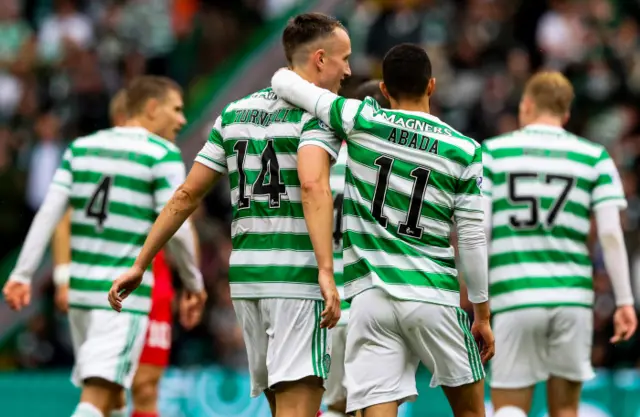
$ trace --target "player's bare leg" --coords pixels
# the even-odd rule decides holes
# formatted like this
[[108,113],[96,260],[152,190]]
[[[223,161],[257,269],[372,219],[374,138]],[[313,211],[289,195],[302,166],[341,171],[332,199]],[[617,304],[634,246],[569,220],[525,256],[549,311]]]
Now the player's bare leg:
[[324,394],[323,382],[320,377],[310,376],[297,381],[278,383],[274,388],[276,400],[276,417],[316,417],[321,404],[322,395]]
[[454,417],[485,417],[484,396],[484,379],[475,382],[455,387],[442,387],[452,409]]
[[527,388],[511,389],[495,388],[491,390],[491,397],[494,410],[494,417],[526,417],[530,410],[533,396],[533,391],[534,387],[525,387]]
[[345,400],[339,401],[334,402],[333,404],[329,404],[327,407],[327,412],[323,414],[327,416],[327,417],[331,417],[346,416],[346,398]]
[[272,390],[266,390],[264,391],[265,397],[266,397],[269,404],[270,409],[272,417],[276,417],[276,395],[274,391]]
[[110,417],[127,417],[126,400],[126,393],[124,389],[123,389],[120,395],[115,399],[113,404],[113,408],[111,412]]
[[147,364],[140,364],[135,374],[132,386],[133,417],[140,416],[158,416],[157,404],[158,398],[158,389],[160,381],[164,371],[164,367]]
[[115,405],[116,399],[122,395],[123,389],[121,386],[100,378],[88,378],[83,383],[82,391],[80,401],[73,416],[101,417],[105,417],[109,416]]
[[368,407],[362,411],[360,411],[364,417],[397,417],[399,405],[397,401],[392,401],[394,402],[389,402],[375,405]]
[[549,417],[577,417],[582,383],[568,380],[557,377],[551,376],[547,382],[547,392]]

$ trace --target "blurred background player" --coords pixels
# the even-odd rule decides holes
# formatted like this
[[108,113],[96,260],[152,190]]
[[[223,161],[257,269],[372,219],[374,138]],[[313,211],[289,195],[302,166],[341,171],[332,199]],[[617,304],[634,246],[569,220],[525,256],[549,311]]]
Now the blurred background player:
[[[164,369],[168,366],[171,348],[173,312],[172,305],[174,294],[171,272],[163,250],[154,259],[153,266],[154,282],[151,298],[151,307],[145,342],[131,389],[133,406],[133,417],[152,417],[157,415],[157,406],[159,385]],[[69,209],[55,231],[52,246],[54,265],[55,301],[60,310],[66,312],[68,308],[69,268],[71,261],[71,219],[72,209]],[[127,123],[126,88],[116,92],[110,104],[110,116],[113,126],[123,126]],[[111,412],[111,417],[125,416],[126,411],[124,391],[120,407],[116,406],[117,411]],[[168,131],[166,139],[175,144],[176,132]],[[189,329],[196,325],[199,320],[192,320],[188,322],[182,322],[183,326]],[[197,253],[199,247],[197,233],[193,233]]]
[[[431,386],[442,386],[456,417],[484,417],[484,371],[481,365],[493,356],[493,336],[490,328],[485,246],[481,193],[482,157],[480,146],[430,114],[430,98],[435,88],[429,57],[421,47],[411,44],[401,44],[391,49],[384,58],[382,91],[389,100],[393,111],[386,111],[370,98],[363,101],[346,99],[307,82],[290,70],[280,70],[272,78],[272,86],[278,95],[311,112],[331,127],[348,145],[347,176],[343,208],[345,297],[351,301],[345,358],[348,412],[362,410],[364,417],[397,417],[399,404],[416,398],[416,371],[420,361],[432,372]],[[469,330],[467,314],[459,308],[459,288],[453,250],[448,239],[454,218],[457,229],[461,266],[464,271],[470,300],[474,305],[474,325]],[[482,341],[482,356],[474,339]],[[322,218],[324,214],[316,211],[314,217]]]
[[[29,304],[31,292],[30,282],[54,230],[70,204],[73,209],[71,220],[71,261],[69,269],[69,318],[75,354],[73,382],[83,388],[80,401],[73,415],[77,417],[108,417],[114,411],[121,414],[123,389],[131,386],[145,340],[154,274],[148,270],[144,275],[144,284],[119,314],[110,309],[106,293],[115,277],[134,260],[153,220],[174,190],[184,179],[184,165],[177,147],[151,132],[173,137],[184,124],[181,89],[170,80],[162,77],[143,76],[133,81],[126,94],[127,120],[124,126],[114,127],[74,141],[67,150],[46,197],[31,226],[16,266],[3,290],[5,298],[12,309],[19,310]],[[198,320],[206,297],[201,276],[197,266],[193,235],[188,224],[170,242],[190,301],[185,310],[186,322]]]
[[372,97],[377,101],[381,108],[390,109],[390,104],[388,98],[384,96],[380,88],[381,80],[377,79],[373,79],[362,83],[356,90],[354,94],[355,99],[362,101],[367,97]]
[[592,268],[587,241],[590,229],[590,216],[595,214],[598,238],[602,247],[605,265],[611,279],[617,306],[614,318],[615,332],[611,342],[627,341],[636,331],[636,320],[630,283],[628,260],[621,227],[619,213],[627,204],[617,169],[604,147],[576,136],[563,129],[568,120],[574,93],[571,83],[559,72],[542,72],[533,76],[526,85],[519,107],[520,130],[487,140],[483,143],[485,208],[487,229],[490,236],[490,291],[496,341],[496,355],[491,364],[492,399],[496,417],[523,417],[529,413],[534,385],[546,380],[549,416],[554,417],[576,417],[582,384],[594,376],[591,364],[591,349],[593,334],[593,294]]
[[[347,150],[346,145],[342,144],[338,158],[331,171],[330,184],[334,202],[334,220],[335,224],[333,237],[334,245],[334,275],[342,301],[341,306],[341,318],[332,336],[332,364],[323,399],[327,405],[328,411],[322,415],[328,417],[346,416],[346,390],[344,370],[344,357],[346,342],[346,332],[349,314],[349,303],[344,301],[344,286],[342,252],[343,247],[342,240],[342,208],[343,204]],[[388,100],[382,93],[380,89],[380,80],[374,79],[361,84],[354,93],[356,99],[363,100],[367,97],[372,97],[384,108],[390,108]]]
[[[327,329],[335,326],[340,317],[340,298],[335,284],[331,238],[333,230],[332,200],[329,183],[330,160],[337,158],[340,145],[331,132],[307,113],[290,105],[266,88],[229,104],[215,122],[208,141],[198,155],[186,181],[177,191],[154,225],[133,267],[115,281],[109,296],[113,307],[119,311],[123,299],[139,284],[141,276],[155,254],[195,209],[204,196],[223,174],[229,174],[234,213],[232,229],[233,250],[230,262],[229,280],[235,313],[242,327],[248,356],[252,398],[265,393],[275,417],[315,417],[320,407],[324,383],[330,368],[331,337]],[[336,91],[345,77],[350,75],[348,59],[351,52],[348,34],[336,19],[320,13],[307,13],[290,20],[282,36],[285,54],[291,66],[312,81]],[[302,216],[315,209],[308,194],[322,193],[329,215],[314,223],[306,222]],[[321,229],[328,239],[323,256],[318,256],[318,248],[307,232],[311,228]],[[318,166],[322,167],[321,178],[314,177]]]

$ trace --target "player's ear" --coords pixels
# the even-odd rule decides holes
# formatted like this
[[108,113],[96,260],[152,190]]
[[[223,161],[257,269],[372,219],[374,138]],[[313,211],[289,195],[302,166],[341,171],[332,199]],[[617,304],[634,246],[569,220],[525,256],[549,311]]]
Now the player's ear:
[[429,81],[427,87],[427,96],[431,97],[435,91],[436,85],[436,79],[432,77]]
[[144,109],[144,113],[147,117],[151,119],[154,119],[159,116],[157,114],[160,106],[158,100],[154,98],[150,98],[145,104]]
[[380,91],[381,91],[384,97],[388,100],[390,100],[390,96],[385,84],[383,80],[379,84]]
[[570,118],[570,112],[566,112],[563,116],[562,121],[563,125],[566,125],[568,122]]
[[325,65],[326,61],[326,51],[323,49],[317,49],[313,54],[313,60],[314,64],[319,71],[321,71]]

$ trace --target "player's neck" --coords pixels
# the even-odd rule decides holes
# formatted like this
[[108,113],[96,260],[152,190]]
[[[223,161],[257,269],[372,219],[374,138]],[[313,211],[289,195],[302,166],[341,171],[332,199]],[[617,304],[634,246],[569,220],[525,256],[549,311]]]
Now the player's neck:
[[120,126],[127,127],[140,127],[145,129],[147,130],[151,130],[146,126],[147,125],[138,118],[131,118],[127,120]]
[[562,119],[557,116],[543,114],[538,116],[534,118],[523,126],[524,127],[531,125],[541,125],[557,127],[562,128],[564,124]]
[[319,86],[319,81],[316,73],[307,70],[303,67],[300,66],[296,66],[291,69],[295,72],[295,73],[305,80],[317,86]]
[[397,101],[393,100],[391,104],[392,109],[397,110],[411,111],[416,112],[420,112],[430,114],[430,104],[428,100],[401,100]]

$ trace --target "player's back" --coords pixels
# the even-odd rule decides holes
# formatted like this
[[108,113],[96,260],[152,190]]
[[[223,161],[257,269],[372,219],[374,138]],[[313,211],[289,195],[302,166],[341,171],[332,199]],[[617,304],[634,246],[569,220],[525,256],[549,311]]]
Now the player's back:
[[591,306],[593,301],[592,280],[592,265],[587,244],[592,210],[601,204],[624,204],[624,198],[615,166],[603,147],[575,136],[558,127],[531,125],[519,130],[484,142],[485,194],[492,199],[490,263],[490,289],[492,311],[497,312],[534,306]]
[[[300,182],[297,171],[297,151],[307,136],[313,141],[319,141],[322,147],[322,136],[331,134],[306,112],[278,98],[268,87],[232,103],[225,108],[213,127],[210,139],[196,161],[229,175],[233,222],[231,229],[233,250],[230,260],[230,284],[232,298],[270,298],[274,297],[320,299],[316,260],[306,226],[301,200]],[[338,149],[332,149],[334,159]]]
[[[142,128],[132,127],[117,127],[97,132],[92,135],[75,140],[66,151],[61,168],[54,179],[54,183],[70,189],[70,205],[72,209],[71,231],[70,306],[82,308],[98,308],[109,307],[106,295],[113,280],[132,266],[158,213],[170,197],[175,187],[184,177],[184,167],[178,147]],[[149,269],[144,275],[144,282],[129,298],[128,309],[148,313],[153,282],[153,273]],[[171,172],[178,172],[174,181],[171,177]]]
[[424,113],[382,109],[371,98],[367,98],[356,112],[348,142],[348,156],[343,215],[345,280],[347,297],[351,297],[368,288],[380,287],[395,298],[455,306],[459,306],[459,287],[453,249],[450,243],[450,234],[454,216],[470,216],[481,219],[480,195],[476,179],[481,173],[481,154],[479,145],[473,140],[462,135],[435,117]]

